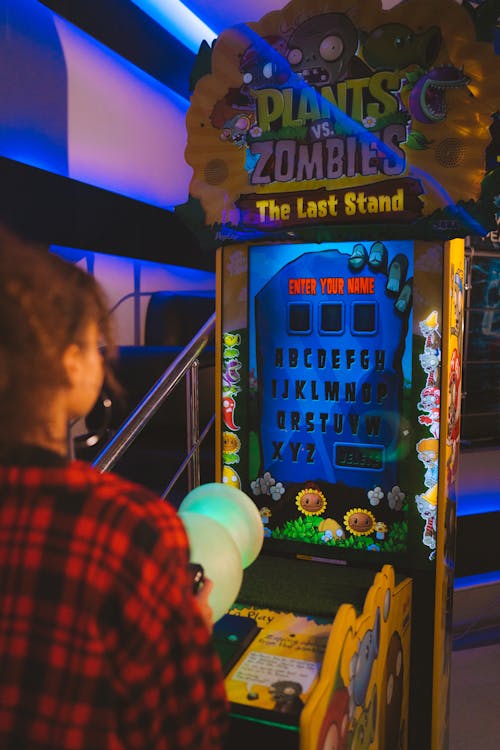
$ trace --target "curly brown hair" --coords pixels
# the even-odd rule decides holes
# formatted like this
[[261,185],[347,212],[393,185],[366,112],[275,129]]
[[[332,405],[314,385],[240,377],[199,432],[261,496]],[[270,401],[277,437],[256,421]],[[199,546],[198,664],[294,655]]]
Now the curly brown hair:
[[92,321],[97,324],[104,347],[104,357],[108,364],[114,345],[107,303],[102,289],[94,278],[77,266],[67,262],[49,252],[48,247],[27,242],[4,226],[0,224],[0,423],[1,427],[0,444],[23,442],[34,426],[43,424],[45,416],[44,407],[51,395],[67,383],[61,356],[71,343],[81,344],[83,334]]

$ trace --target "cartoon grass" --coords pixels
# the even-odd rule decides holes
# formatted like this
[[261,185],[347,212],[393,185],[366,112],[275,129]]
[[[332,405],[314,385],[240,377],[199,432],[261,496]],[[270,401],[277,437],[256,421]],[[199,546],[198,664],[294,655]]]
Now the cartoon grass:
[[322,519],[316,516],[309,516],[287,521],[284,525],[273,530],[271,536],[275,539],[298,541],[331,547],[353,549],[368,551],[395,552],[402,552],[406,550],[406,541],[408,530],[408,521],[397,521],[392,524],[384,540],[377,539],[373,536],[348,536],[344,538],[333,538],[327,542],[323,542],[323,533],[317,529]]

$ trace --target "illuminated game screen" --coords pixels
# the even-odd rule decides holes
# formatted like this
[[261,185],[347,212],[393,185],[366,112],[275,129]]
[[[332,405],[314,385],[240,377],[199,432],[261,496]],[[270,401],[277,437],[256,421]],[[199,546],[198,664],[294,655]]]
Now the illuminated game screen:
[[412,310],[413,243],[409,241],[254,246],[248,249],[248,392],[246,426],[238,435],[248,457],[244,490],[254,498],[262,518],[266,538],[318,545],[329,557],[341,549],[391,553],[407,551],[408,501],[404,488],[408,401],[412,387],[411,315]]

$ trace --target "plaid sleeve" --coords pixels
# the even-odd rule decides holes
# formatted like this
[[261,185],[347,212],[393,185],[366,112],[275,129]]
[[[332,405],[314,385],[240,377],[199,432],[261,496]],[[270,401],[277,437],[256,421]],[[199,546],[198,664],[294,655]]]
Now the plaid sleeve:
[[106,630],[107,650],[110,655],[114,687],[122,702],[118,732],[127,748],[141,750],[151,747],[157,750],[215,750],[221,747],[226,725],[227,709],[224,684],[219,661],[214,651],[210,636],[193,597],[187,571],[188,552],[186,535],[180,519],[172,509],[155,499],[153,503],[149,502],[142,518],[129,530],[123,556],[119,607],[109,600],[103,607],[102,624]]

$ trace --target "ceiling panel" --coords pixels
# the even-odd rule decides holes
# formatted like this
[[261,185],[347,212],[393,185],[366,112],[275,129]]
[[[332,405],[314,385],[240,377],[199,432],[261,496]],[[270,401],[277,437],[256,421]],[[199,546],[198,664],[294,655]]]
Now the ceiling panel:
[[217,33],[234,24],[255,21],[259,20],[270,11],[281,9],[286,3],[281,0],[235,0],[216,3],[212,0],[186,0],[185,4]]
[[[279,10],[287,4],[285,0],[227,0],[217,3],[212,0],[185,0],[184,4],[188,7],[216,32],[219,33],[229,26],[239,23],[258,21],[265,15],[274,10]],[[391,8],[402,0],[382,0],[383,9]],[[160,2],[168,3],[168,0],[156,0]]]

